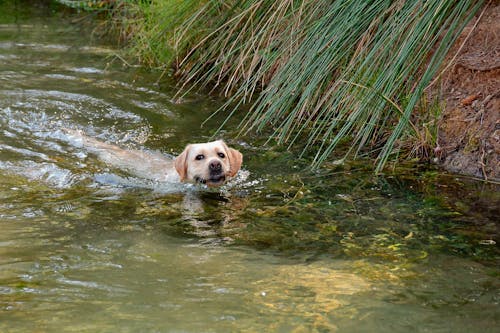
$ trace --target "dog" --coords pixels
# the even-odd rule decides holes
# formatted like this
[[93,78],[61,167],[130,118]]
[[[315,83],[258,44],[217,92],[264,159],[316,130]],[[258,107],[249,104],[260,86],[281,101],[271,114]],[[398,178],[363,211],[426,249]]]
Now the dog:
[[205,143],[189,144],[179,156],[175,158],[174,165],[175,169],[179,176],[181,182],[184,181],[195,182],[205,184],[210,187],[214,187],[222,185],[229,179],[234,177],[240,169],[243,161],[243,155],[238,151],[227,146],[223,140],[216,141]]
[[237,174],[241,167],[243,160],[243,156],[239,151],[228,147],[224,141],[220,140],[204,143],[188,144],[181,154],[173,159],[159,153],[136,150],[129,150],[91,138],[78,131],[67,130],[73,140],[75,140],[89,151],[96,154],[101,160],[108,164],[125,170],[137,176],[155,181],[172,182],[184,182],[204,184],[209,187],[217,187],[223,185]]

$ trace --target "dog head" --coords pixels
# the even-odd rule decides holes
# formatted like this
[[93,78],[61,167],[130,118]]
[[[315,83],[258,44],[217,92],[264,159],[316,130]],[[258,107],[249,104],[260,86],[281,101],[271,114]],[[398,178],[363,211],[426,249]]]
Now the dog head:
[[192,144],[188,145],[180,155],[175,160],[175,167],[180,177],[181,181],[197,182],[213,187],[222,185],[230,178],[235,176],[241,167],[243,157],[241,153],[234,149],[228,147],[222,140],[212,142]]

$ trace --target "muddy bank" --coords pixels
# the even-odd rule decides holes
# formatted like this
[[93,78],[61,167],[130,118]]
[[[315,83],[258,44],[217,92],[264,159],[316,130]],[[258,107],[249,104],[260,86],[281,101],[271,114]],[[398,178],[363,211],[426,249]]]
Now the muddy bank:
[[441,84],[441,98],[445,103],[445,107],[440,123],[436,153],[442,166],[449,171],[492,180],[500,180],[500,162],[499,158],[500,146],[500,5],[499,1],[493,1],[484,11],[481,17],[481,12],[473,19],[465,29],[450,54],[447,62],[450,66],[443,76]]

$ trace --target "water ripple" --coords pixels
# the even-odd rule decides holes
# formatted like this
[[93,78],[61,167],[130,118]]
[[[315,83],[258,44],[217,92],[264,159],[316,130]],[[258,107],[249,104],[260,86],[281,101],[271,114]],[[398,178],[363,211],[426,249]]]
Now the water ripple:
[[30,180],[41,181],[57,188],[67,188],[82,180],[82,176],[73,174],[70,170],[64,169],[52,163],[39,163],[29,160],[28,160],[15,163],[8,161],[0,161],[0,169],[7,173],[12,173],[20,175]]

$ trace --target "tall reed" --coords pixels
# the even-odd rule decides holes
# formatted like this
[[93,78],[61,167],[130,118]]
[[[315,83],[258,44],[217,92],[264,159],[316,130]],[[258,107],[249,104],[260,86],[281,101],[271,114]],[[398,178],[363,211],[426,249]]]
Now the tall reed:
[[[436,74],[447,52],[465,25],[482,5],[483,1],[436,0],[432,1],[408,0],[371,0],[367,1],[345,0],[328,1],[322,0],[279,0],[247,0],[243,1],[209,1],[193,15],[200,22],[209,22],[207,32],[199,38],[177,67],[185,85],[208,86],[219,89],[230,97],[225,110],[251,100],[251,109],[241,123],[241,131],[260,130],[272,126],[275,139],[290,146],[305,138],[305,150],[312,150],[316,153],[312,165],[317,166],[326,160],[345,137],[352,139],[349,153],[354,157],[367,150],[376,154],[376,170],[380,172],[395,149],[400,138],[409,133],[418,138],[420,134],[417,126],[411,122],[413,112],[430,81]],[[193,20],[182,24],[179,31],[189,31],[193,25]],[[215,10],[222,2],[226,5],[224,12]]]
[[318,166],[328,158],[341,142],[350,140],[349,156],[354,157],[366,153],[376,157],[376,170],[381,171],[388,160],[401,146],[398,142],[406,136],[412,136],[418,140],[426,140],[418,124],[414,112],[432,78],[436,76],[446,54],[466,24],[483,4],[485,0],[365,0],[153,0],[149,1],[118,0],[110,2],[120,5],[126,4],[140,11],[141,15],[133,15],[128,24],[132,27],[130,48],[141,61],[152,66],[173,66],[185,92],[195,87],[209,87],[228,96],[228,103],[218,112],[226,112],[231,118],[240,104],[250,102],[250,110],[239,124],[242,132],[272,128],[274,132],[271,138],[290,146],[304,142],[304,152],[314,151],[313,166]]

